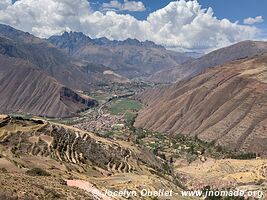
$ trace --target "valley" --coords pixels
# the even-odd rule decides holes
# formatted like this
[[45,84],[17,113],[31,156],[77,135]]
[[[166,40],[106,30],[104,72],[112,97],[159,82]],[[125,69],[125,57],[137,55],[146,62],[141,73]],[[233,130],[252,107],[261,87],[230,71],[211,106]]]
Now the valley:
[[[49,199],[128,200],[189,200],[193,199],[218,200],[230,200],[227,197],[183,196],[184,191],[240,190],[267,193],[267,151],[266,147],[267,135],[267,53],[266,42],[245,41],[214,51],[202,56],[190,57],[191,53],[171,51],[150,41],[141,41],[129,38],[123,41],[100,38],[93,39],[80,32],[68,32],[42,39],[0,23],[0,186],[0,199]],[[261,197],[230,197],[231,200],[265,199]],[[143,190],[155,195],[142,195]],[[117,194],[124,190],[121,195],[106,195],[106,193]],[[160,195],[162,191],[172,195]]]
[[[230,188],[234,189],[241,188],[245,190],[260,191],[266,191],[267,159],[258,157],[256,153],[233,151],[222,146],[218,146],[214,143],[200,140],[196,137],[189,138],[179,134],[174,136],[164,133],[136,127],[134,125],[138,112],[147,106],[134,99],[136,98],[130,92],[138,94],[152,87],[150,84],[141,85],[134,83],[130,88],[129,84],[124,86],[120,84],[110,87],[102,87],[95,91],[86,94],[99,101],[99,106],[80,112],[77,117],[61,119],[46,118],[17,114],[13,114],[11,118],[2,115],[1,129],[1,157],[0,168],[4,170],[4,176],[21,180],[17,187],[25,187],[24,195],[30,195],[30,188],[49,183],[56,185],[56,190],[48,187],[36,189],[42,194],[52,195],[53,198],[68,196],[91,199],[96,196],[100,199],[114,199],[104,195],[106,190],[119,191],[123,188],[140,194],[143,185],[151,190],[166,189],[173,189],[180,195],[169,199],[199,199],[180,196],[182,190],[199,190],[209,187],[219,189]],[[40,175],[37,185],[30,181],[35,178],[26,172],[35,169],[43,170],[50,175]],[[25,186],[25,180],[31,187]],[[130,198],[135,199],[142,198],[139,196]],[[57,177],[53,181],[50,176]],[[10,188],[5,188],[5,191],[10,191]],[[13,145],[7,141],[14,141]],[[16,194],[22,198],[23,194]],[[15,141],[20,141],[17,146]],[[10,175],[15,171],[16,175]],[[86,152],[90,153],[88,158]]]

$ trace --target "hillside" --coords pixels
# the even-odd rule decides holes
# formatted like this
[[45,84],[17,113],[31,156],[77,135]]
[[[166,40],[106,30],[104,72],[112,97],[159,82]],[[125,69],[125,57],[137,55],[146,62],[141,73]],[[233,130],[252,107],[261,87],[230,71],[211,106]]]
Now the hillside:
[[53,77],[61,83],[69,87],[77,89],[83,89],[90,88],[90,80],[87,75],[82,72],[76,65],[72,64],[72,60],[64,53],[59,50],[49,43],[44,40],[38,38],[34,36],[15,29],[11,27],[4,25],[0,25],[0,41],[1,53],[10,57],[14,57],[22,59],[30,62],[37,66],[48,74]]
[[34,115],[37,115],[53,117],[66,117],[74,115],[80,110],[86,108],[93,106],[97,104],[96,100],[82,98],[72,90],[61,84],[58,81],[41,71],[38,67],[31,63],[17,58],[11,58],[0,54],[0,112],[17,112],[30,113]]
[[150,76],[149,80],[154,82],[163,83],[168,83],[182,80],[186,78],[191,77],[200,73],[204,71],[208,68],[222,65],[230,62],[236,60],[244,58],[250,58],[256,55],[261,54],[267,51],[267,42],[248,41],[244,41],[224,48],[219,49],[201,57],[184,63],[180,65],[174,66],[170,68],[161,70],[162,71],[157,72],[151,76]]
[[155,44],[149,41],[141,42],[135,39],[128,39],[124,41],[111,41],[106,38],[92,39],[82,33],[74,32],[67,33],[66,32],[60,36],[52,36],[47,40],[67,53],[74,58],[87,60],[87,61],[98,64],[102,64],[111,68],[118,74],[131,78],[136,78],[142,76],[148,76],[160,70],[177,65],[192,58],[185,53],[180,53],[167,50],[163,47]]
[[202,140],[215,143],[229,148],[234,150],[261,153],[267,155],[266,140],[267,142],[267,53],[253,58],[242,59],[222,66],[218,68],[213,68],[189,80],[176,83],[170,86],[149,90],[144,92],[136,97],[148,106],[140,111],[134,126],[171,134],[182,134],[194,137],[195,136]]
[[0,190],[0,195],[10,195],[24,199],[75,199],[79,198],[84,199],[98,199],[109,200],[114,199],[104,195],[106,190],[122,191],[122,186],[129,191],[138,191],[137,196],[130,197],[137,200],[142,198],[139,193],[144,188],[148,188],[152,191],[161,189],[170,190],[179,193],[178,196],[173,196],[169,198],[170,200],[181,199],[187,199],[180,196],[181,189],[175,185],[175,177],[169,174],[165,161],[153,155],[150,151],[127,142],[99,137],[91,133],[83,131],[67,126],[36,119],[26,119],[4,116],[0,116],[0,183],[2,186]]
[[19,58],[30,62],[55,79],[62,84],[67,86],[73,89],[83,90],[87,91],[99,83],[120,82],[128,81],[125,77],[112,76],[108,76],[104,74],[103,68],[106,68],[106,70],[111,70],[111,68],[107,67],[97,64],[79,59],[74,59],[69,56],[63,51],[57,48],[53,45],[45,40],[36,37],[28,33],[23,32],[15,29],[9,26],[3,25],[0,24],[0,53],[7,56],[12,57]]

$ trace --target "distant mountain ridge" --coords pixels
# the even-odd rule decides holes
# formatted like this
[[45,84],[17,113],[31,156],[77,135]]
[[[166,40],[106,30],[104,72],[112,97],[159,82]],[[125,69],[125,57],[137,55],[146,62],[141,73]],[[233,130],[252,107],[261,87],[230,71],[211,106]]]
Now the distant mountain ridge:
[[154,42],[148,41],[141,42],[136,39],[127,39],[123,41],[111,41],[106,38],[92,39],[80,32],[66,32],[59,36],[52,36],[47,40],[57,47],[64,51],[74,58],[77,59],[85,60],[92,63],[101,64],[109,67],[119,74],[131,78],[146,77],[160,70],[182,63],[191,59],[186,53],[182,53],[166,50],[163,46],[157,45]]
[[262,54],[267,52],[267,42],[257,41],[243,41],[236,44],[223,48],[214,51],[210,53],[199,58],[190,60],[180,65],[174,66],[170,68],[159,71],[152,75],[149,79],[154,82],[165,83],[169,83],[179,81],[184,79],[189,78],[202,72],[211,67],[219,66],[239,59],[246,58],[250,58],[256,55]]
[[64,49],[66,48],[70,50],[75,50],[75,48],[79,48],[82,46],[88,45],[88,44],[92,45],[109,46],[124,46],[122,45],[136,46],[150,48],[166,49],[161,45],[158,45],[151,41],[140,41],[136,39],[127,38],[129,39],[118,41],[120,40],[109,40],[108,38],[104,37],[93,39],[88,36],[87,36],[81,32],[74,32],[70,31],[72,32],[65,32],[60,36],[52,36],[47,40],[50,42],[54,44],[60,48]]

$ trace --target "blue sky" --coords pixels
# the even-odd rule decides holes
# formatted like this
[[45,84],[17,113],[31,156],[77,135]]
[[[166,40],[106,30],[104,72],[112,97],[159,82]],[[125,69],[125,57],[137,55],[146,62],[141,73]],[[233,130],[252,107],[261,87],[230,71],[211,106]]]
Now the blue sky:
[[[244,24],[243,20],[250,17],[254,18],[258,16],[262,16],[264,20],[262,23],[256,23],[253,25],[262,30],[261,37],[267,37],[267,0],[256,0],[258,1],[252,0],[197,0],[202,6],[204,8],[212,7],[214,14],[218,19],[222,19],[226,18],[233,22],[239,21],[240,24]],[[162,8],[169,4],[172,0],[140,0],[145,6],[147,10],[140,12],[118,11],[118,13],[129,14],[140,20],[145,20],[150,13]],[[92,4],[93,8],[96,10],[101,10],[101,5],[104,3],[109,3],[111,0],[89,0]],[[123,0],[116,0],[122,3],[125,1]]]
[[266,10],[267,6],[267,1],[265,0],[199,0],[200,4],[204,6],[204,7],[208,7],[208,6],[212,7],[214,11],[216,16],[221,19],[223,18],[227,18],[231,20],[232,21],[242,21],[244,18],[260,16],[263,16],[264,19],[267,19],[267,14]]
[[227,18],[233,22],[238,21],[240,21],[240,23],[243,23],[243,19],[250,17],[262,16],[265,22],[254,25],[263,30],[263,37],[267,37],[267,1],[265,0],[199,0],[199,1],[203,7],[207,7],[209,6],[213,8],[215,14],[219,19],[226,18]]
[[245,40],[267,40],[267,0],[179,0],[175,1],[165,0],[79,0],[18,0],[12,4],[11,0],[0,0],[0,23],[8,24],[18,29],[29,32],[39,37],[46,38],[52,35],[57,35],[67,31],[77,31],[82,32],[92,38],[106,37],[112,40],[124,40],[128,38],[135,38],[142,41],[149,40],[162,45],[170,49],[181,51],[197,51],[206,52]]
[[[212,7],[216,16],[220,19],[227,18],[233,22],[238,21],[242,22],[244,18],[260,16],[267,20],[267,0],[197,0],[204,8]],[[139,19],[146,19],[150,12],[152,12],[164,7],[172,1],[170,0],[141,0],[144,4],[146,6],[147,10],[143,12],[123,12],[128,13],[134,16]],[[90,0],[89,2],[98,3],[96,4],[101,5],[104,3],[109,3],[111,0]],[[124,0],[117,0],[122,3]]]

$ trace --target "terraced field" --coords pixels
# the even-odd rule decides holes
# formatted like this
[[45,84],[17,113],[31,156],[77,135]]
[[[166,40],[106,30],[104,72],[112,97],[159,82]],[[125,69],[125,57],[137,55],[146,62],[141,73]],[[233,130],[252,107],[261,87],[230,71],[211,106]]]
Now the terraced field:
[[[0,169],[5,173],[0,176],[7,177],[13,176],[11,181],[1,179],[0,183],[6,185],[3,189],[7,195],[11,191],[14,178],[19,177],[18,186],[25,187],[24,191],[31,197],[37,196],[34,194],[29,195],[32,187],[35,187],[34,178],[42,177],[35,183],[44,185],[40,190],[40,196],[43,196],[42,192],[51,188],[45,184],[52,184],[61,185],[60,180],[64,181],[59,193],[63,198],[65,195],[76,196],[76,190],[69,189],[65,185],[64,180],[79,180],[87,182],[100,191],[104,192],[107,189],[122,190],[122,184],[125,189],[140,191],[141,188],[148,188],[152,190],[158,190],[163,188],[170,189],[180,192],[181,190],[175,183],[175,179],[165,167],[167,162],[155,156],[149,151],[129,142],[102,138],[90,133],[72,127],[35,119],[26,119],[13,117],[3,116],[0,122]],[[21,195],[22,190],[17,188],[14,195]],[[88,184],[85,183],[79,186],[82,190]],[[79,190],[81,194],[77,195],[79,197],[86,194]],[[50,177],[55,177],[54,182]],[[14,175],[9,173],[17,173]],[[32,177],[27,179],[30,175]]]

